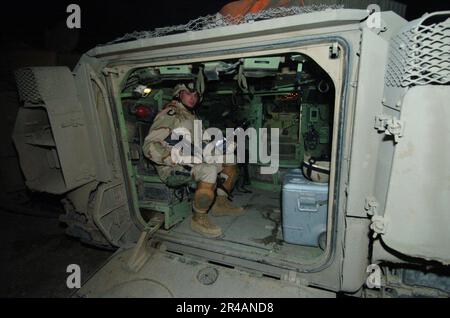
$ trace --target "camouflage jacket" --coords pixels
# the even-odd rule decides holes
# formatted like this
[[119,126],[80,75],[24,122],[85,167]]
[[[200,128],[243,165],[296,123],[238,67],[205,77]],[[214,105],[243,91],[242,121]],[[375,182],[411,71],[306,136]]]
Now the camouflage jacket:
[[175,171],[186,171],[183,167],[174,163],[171,158],[171,151],[172,147],[164,140],[169,136],[175,128],[185,128],[189,130],[192,136],[194,127],[194,120],[198,119],[195,114],[188,111],[180,102],[172,101],[161,110],[156,117],[144,141],[143,148],[143,154],[153,162],[162,181],[166,182],[167,178]]

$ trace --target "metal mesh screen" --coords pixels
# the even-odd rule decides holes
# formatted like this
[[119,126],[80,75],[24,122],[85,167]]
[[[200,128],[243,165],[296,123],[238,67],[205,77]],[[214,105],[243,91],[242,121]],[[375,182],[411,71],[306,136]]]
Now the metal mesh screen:
[[42,102],[42,98],[40,94],[38,89],[36,80],[33,71],[29,68],[23,68],[15,71],[15,77],[19,93],[20,99],[23,101],[29,102],[35,104]]
[[450,83],[450,17],[442,22],[429,25],[419,24],[412,28],[396,36],[393,40],[390,49],[390,54],[386,76],[386,82],[387,86],[396,87],[407,87],[413,85],[438,84],[446,84]]
[[154,38],[179,33],[190,31],[196,31],[216,28],[231,25],[235,25],[249,23],[256,21],[282,17],[327,10],[343,8],[343,5],[323,5],[318,4],[314,5],[300,7],[298,6],[272,8],[255,13],[251,13],[241,16],[224,16],[219,13],[194,19],[185,24],[158,28],[152,31],[144,31],[129,33],[106,44],[112,44],[140,39]]

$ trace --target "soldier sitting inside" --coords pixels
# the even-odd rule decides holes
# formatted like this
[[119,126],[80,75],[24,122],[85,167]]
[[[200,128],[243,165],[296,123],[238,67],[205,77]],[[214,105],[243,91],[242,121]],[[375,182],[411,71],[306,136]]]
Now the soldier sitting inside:
[[[194,195],[193,214],[191,225],[192,230],[206,237],[218,237],[222,235],[222,230],[207,217],[209,208],[213,216],[240,215],[244,212],[243,208],[232,205],[228,198],[228,194],[232,189],[238,174],[235,164],[203,163],[180,164],[178,160],[174,162],[171,152],[173,147],[165,141],[171,136],[173,130],[177,128],[186,128],[193,136],[194,120],[198,120],[195,110],[201,97],[200,93],[196,90],[193,83],[176,85],[173,94],[173,100],[164,107],[157,115],[144,142],[143,149],[144,155],[152,161],[162,181],[170,186],[170,177],[176,174],[186,174],[197,182],[197,187]],[[221,177],[225,179],[221,188],[217,188],[217,195],[215,199],[216,184],[219,172]]]

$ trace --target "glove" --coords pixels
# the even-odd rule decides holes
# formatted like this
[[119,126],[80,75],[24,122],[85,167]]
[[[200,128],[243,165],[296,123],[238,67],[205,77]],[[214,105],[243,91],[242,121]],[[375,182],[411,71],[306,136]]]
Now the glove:
[[224,138],[222,139],[217,141],[215,145],[215,147],[225,155],[226,154],[234,153],[234,152],[236,148],[236,143],[233,141],[228,142],[226,138]]
[[[193,163],[194,164],[202,163],[202,151],[194,151],[192,144],[186,141],[182,140],[172,147],[171,152],[171,159],[175,164],[186,165],[192,167]],[[186,153],[186,149],[191,149],[190,153]]]

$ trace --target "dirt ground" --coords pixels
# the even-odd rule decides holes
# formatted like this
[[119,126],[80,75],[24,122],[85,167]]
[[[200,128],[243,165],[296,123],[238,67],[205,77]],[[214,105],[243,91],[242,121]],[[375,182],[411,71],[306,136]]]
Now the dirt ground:
[[113,252],[87,246],[64,234],[64,227],[59,221],[57,215],[48,214],[32,216],[4,210],[0,210],[0,268],[0,297],[70,297],[75,290],[67,288],[66,281],[70,273],[66,272],[68,264],[76,264],[80,266],[82,284],[111,256]]

